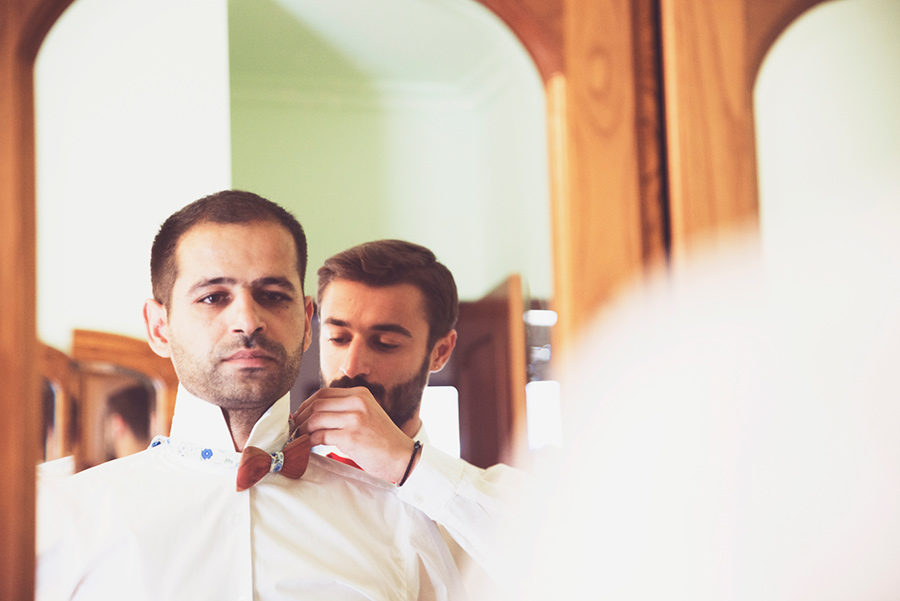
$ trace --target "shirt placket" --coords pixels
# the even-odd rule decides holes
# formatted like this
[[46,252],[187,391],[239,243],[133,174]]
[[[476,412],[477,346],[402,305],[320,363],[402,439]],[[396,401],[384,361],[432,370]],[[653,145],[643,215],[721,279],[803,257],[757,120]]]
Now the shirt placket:
[[229,517],[230,526],[237,535],[236,539],[238,542],[236,554],[236,562],[234,568],[236,575],[235,601],[250,601],[254,600],[253,577],[253,567],[251,517],[251,489],[234,493],[238,497],[232,513]]

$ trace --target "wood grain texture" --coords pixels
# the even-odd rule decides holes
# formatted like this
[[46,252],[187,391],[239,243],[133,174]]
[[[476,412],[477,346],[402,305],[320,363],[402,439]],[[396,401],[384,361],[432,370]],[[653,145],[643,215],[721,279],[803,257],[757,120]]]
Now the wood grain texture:
[[747,31],[746,0],[661,0],[661,17],[665,90],[672,257],[676,265],[700,239],[720,239],[733,227],[755,226],[757,219],[757,186],[755,162],[755,138],[752,114],[752,89],[747,79]]
[[7,467],[0,496],[0,598],[10,601],[32,599],[34,582],[34,541],[35,467],[41,454],[40,405],[37,371],[38,363],[35,314],[35,171],[33,93],[33,63],[37,49],[52,24],[70,0],[9,0],[0,4],[0,153],[0,306],[3,324],[0,328],[0,410],[0,451]]
[[559,315],[553,343],[559,356],[574,343],[578,334],[620,285],[640,276],[644,266],[665,261],[668,233],[665,194],[666,189],[660,81],[658,30],[655,0],[608,0],[601,2],[578,0],[513,2],[506,0],[481,0],[484,4],[499,15],[530,51],[545,82],[548,129],[555,286],[553,304]]
[[753,228],[758,227],[758,199],[753,101],[753,89],[759,68],[769,48],[789,24],[804,12],[824,0],[717,0],[660,0],[663,50],[672,254],[677,264],[698,241],[713,242],[724,239],[734,227]]
[[641,273],[643,254],[639,143],[636,131],[637,82],[635,72],[635,42],[631,3],[624,0],[567,0],[564,31],[565,79],[554,82],[552,90],[548,90],[548,103],[551,150],[557,153],[550,175],[565,180],[553,184],[555,304],[559,314],[554,341],[557,357],[563,361],[580,332],[618,288]]

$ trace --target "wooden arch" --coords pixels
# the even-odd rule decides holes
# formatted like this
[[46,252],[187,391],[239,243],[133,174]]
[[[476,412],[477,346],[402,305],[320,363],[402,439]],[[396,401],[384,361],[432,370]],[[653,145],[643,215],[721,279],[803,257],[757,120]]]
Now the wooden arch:
[[[695,236],[756,218],[757,202],[751,92],[755,73],[768,47],[794,18],[819,0],[480,0],[510,26],[530,52],[546,83],[552,192],[555,304],[559,314],[557,348],[568,349],[582,327],[619,286],[670,254],[676,261]],[[35,56],[47,32],[71,0],[8,0],[0,4],[0,314],[3,326],[0,330],[0,453],[7,467],[0,498],[0,599],[24,600],[33,598],[34,546],[34,468],[40,453],[35,306],[35,179],[33,69]]]

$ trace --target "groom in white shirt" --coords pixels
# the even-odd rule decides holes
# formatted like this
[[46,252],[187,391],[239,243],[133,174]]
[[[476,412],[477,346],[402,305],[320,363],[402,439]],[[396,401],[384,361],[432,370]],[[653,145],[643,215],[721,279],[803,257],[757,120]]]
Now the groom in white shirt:
[[[433,521],[396,495],[396,486],[373,475],[307,452],[309,441],[290,418],[288,394],[310,340],[311,299],[305,296],[306,240],[300,224],[282,208],[250,192],[225,191],[197,200],[168,218],[155,238],[151,260],[152,298],[143,307],[149,342],[155,352],[172,360],[180,382],[170,437],[158,437],[148,450],[86,470],[64,480],[49,482],[40,492],[38,599],[350,599],[458,599],[460,594],[459,574]],[[243,469],[249,457],[254,469]]]

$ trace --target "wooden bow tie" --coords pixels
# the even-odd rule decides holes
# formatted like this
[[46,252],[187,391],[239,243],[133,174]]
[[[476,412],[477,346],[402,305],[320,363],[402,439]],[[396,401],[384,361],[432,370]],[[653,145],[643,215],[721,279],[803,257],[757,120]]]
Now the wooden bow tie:
[[270,472],[275,472],[294,479],[300,478],[306,470],[308,464],[311,446],[308,434],[301,434],[295,438],[291,438],[281,450],[273,453],[269,453],[257,447],[247,446],[242,452],[237,472],[237,479],[236,486],[238,492],[248,489]]

